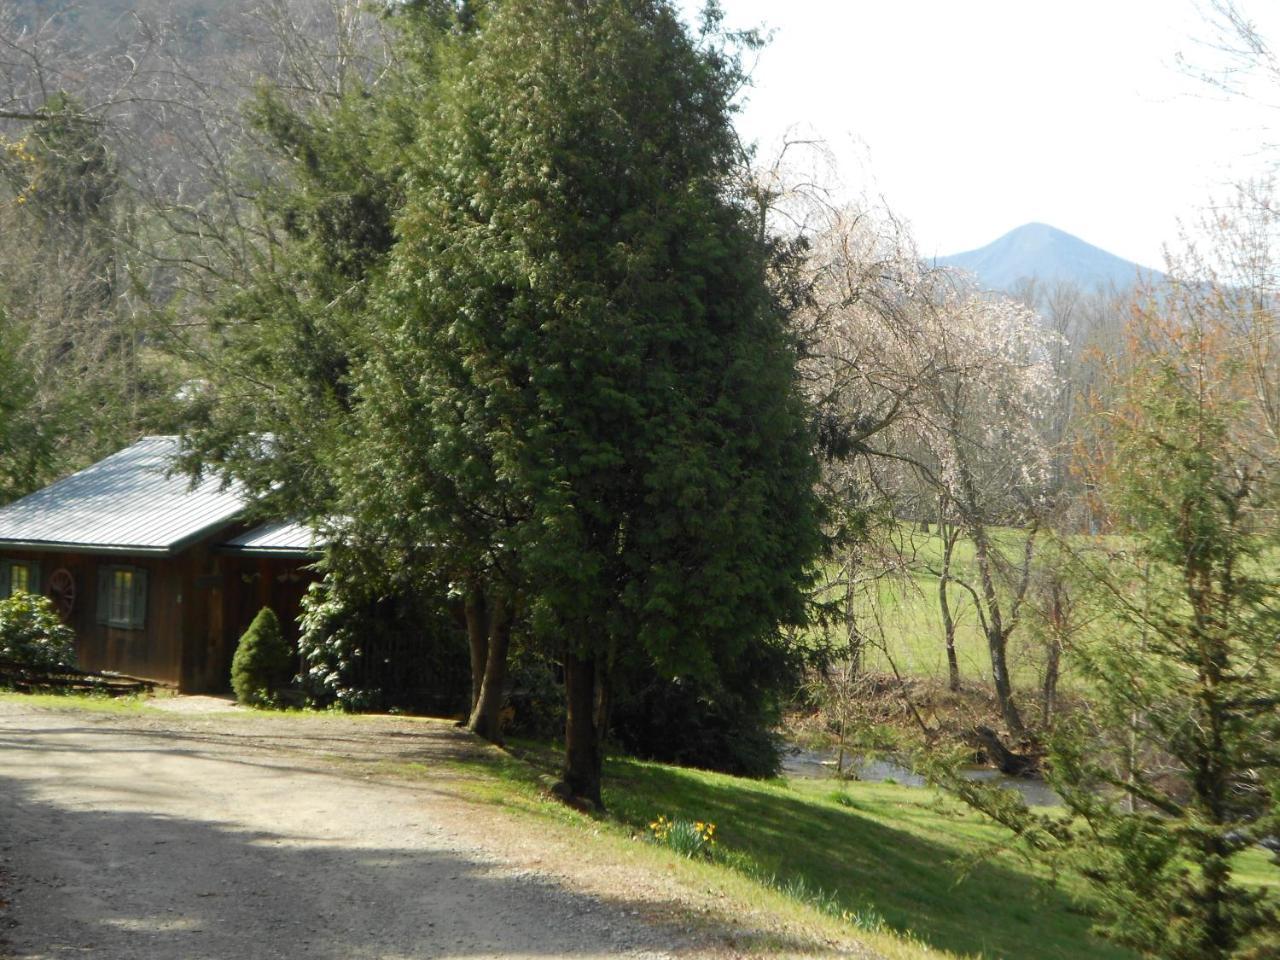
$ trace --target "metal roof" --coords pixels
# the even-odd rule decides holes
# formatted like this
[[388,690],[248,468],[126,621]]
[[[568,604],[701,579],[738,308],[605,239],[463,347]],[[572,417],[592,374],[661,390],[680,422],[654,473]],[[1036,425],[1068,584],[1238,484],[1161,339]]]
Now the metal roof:
[[147,437],[120,452],[5,507],[0,508],[0,546],[80,552],[103,552],[172,554],[235,520],[245,509],[247,501],[238,487],[222,488],[220,482],[211,478],[194,485],[186,475],[170,475],[178,448],[178,437]]
[[263,525],[243,533],[223,545],[222,550],[250,556],[271,556],[312,557],[322,552],[324,544],[318,540],[312,529],[305,524],[290,522],[275,522]]

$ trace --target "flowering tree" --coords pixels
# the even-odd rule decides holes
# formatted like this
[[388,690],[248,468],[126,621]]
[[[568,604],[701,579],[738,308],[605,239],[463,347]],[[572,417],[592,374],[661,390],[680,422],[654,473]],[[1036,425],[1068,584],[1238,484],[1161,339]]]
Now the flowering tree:
[[[949,621],[948,588],[953,583],[972,597],[990,654],[992,677],[1004,723],[1015,736],[1025,732],[1010,681],[1007,652],[1009,637],[1019,622],[1028,588],[1036,531],[1049,499],[1051,463],[1043,426],[1058,390],[1050,361],[1054,337],[1031,310],[1016,302],[976,291],[960,278],[923,265],[900,226],[846,210],[832,217],[830,228],[814,243],[811,327],[815,334],[807,369],[810,389],[824,413],[825,430],[836,453],[828,484],[882,492],[896,515],[935,516],[963,531],[975,544],[976,581],[971,583],[951,570],[949,549],[939,573],[944,622]],[[1024,535],[1015,539],[993,535],[995,526],[1022,527]],[[953,648],[950,653],[953,680],[957,675]]]
[[[962,290],[945,294],[935,310],[926,311],[937,358],[935,373],[922,384],[916,400],[898,426],[908,450],[915,439],[914,471],[938,497],[940,518],[952,518],[974,542],[977,582],[975,586],[943,569],[943,584],[954,580],[972,595],[990,657],[992,678],[1003,720],[1011,733],[1022,734],[1024,725],[1013,695],[1007,655],[1009,637],[1018,624],[1027,593],[1036,534],[1047,502],[1051,459],[1042,428],[1055,393],[1047,349],[1050,337],[1033,313],[1018,304]],[[1001,541],[991,533],[994,526],[1018,526],[1025,531],[1020,543]],[[1011,593],[1003,596],[996,583],[1003,579],[1011,585]]]

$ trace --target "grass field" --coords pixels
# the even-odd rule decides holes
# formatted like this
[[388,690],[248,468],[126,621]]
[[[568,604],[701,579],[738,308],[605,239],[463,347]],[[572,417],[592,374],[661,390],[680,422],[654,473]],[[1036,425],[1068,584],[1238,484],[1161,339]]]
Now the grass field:
[[1067,891],[1050,889],[1031,871],[1010,858],[976,859],[1002,842],[999,832],[929,791],[888,784],[853,783],[842,787],[823,781],[761,783],[622,760],[612,768],[606,800],[619,820],[639,831],[656,813],[715,822],[730,863],[746,873],[777,877],[784,884],[798,877],[858,916],[880,916],[889,929],[953,954],[1066,960],[1128,956],[1088,935],[1088,921],[1072,908]]
[[[1074,908],[1068,890],[1051,888],[1042,876],[1012,856],[990,856],[1004,841],[1001,832],[932,791],[889,784],[803,780],[761,782],[615,757],[606,766],[606,795],[610,824],[630,836],[646,836],[648,825],[658,816],[715,822],[722,868],[756,884],[761,897],[802,878],[811,903],[842,908],[863,918],[881,918],[889,935],[954,956],[1059,960],[1123,958],[1130,955],[1090,936],[1088,920]],[[507,787],[531,789],[527,766],[514,762],[495,771]],[[534,765],[550,770],[555,758],[544,748],[533,748]],[[509,806],[514,795],[494,793],[492,799]]]
[[[890,674],[895,666],[902,675],[946,680],[947,664],[936,571],[942,566],[942,541],[936,532],[923,533],[914,524],[898,523],[895,533],[896,547],[905,561],[905,574],[882,580],[873,594],[860,598],[855,611],[863,630],[874,639],[864,661],[869,669]],[[987,683],[991,676],[990,660],[974,602],[962,587],[953,584],[948,592],[956,632],[956,651],[963,681]],[[1044,646],[1031,623],[1024,623],[1011,637],[1008,652],[1010,672],[1017,687],[1038,690],[1043,680]],[[977,584],[973,543],[962,536],[953,548],[952,575]],[[1022,532],[1006,528],[992,529],[991,538],[1013,560],[1019,560],[1024,541]],[[1069,673],[1064,676],[1064,685],[1071,684]]]

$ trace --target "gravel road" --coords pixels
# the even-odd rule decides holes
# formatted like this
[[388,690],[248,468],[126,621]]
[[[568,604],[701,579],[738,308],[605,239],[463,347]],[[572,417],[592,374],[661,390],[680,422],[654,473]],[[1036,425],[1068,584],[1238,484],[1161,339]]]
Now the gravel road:
[[[449,725],[393,719],[270,718],[218,715],[123,715],[38,709],[7,699],[0,702],[0,892],[10,902],[0,908],[0,954],[18,958],[121,960],[415,960],[419,958],[663,958],[688,948],[671,927],[646,922],[642,911],[583,892],[484,840],[484,809],[457,797],[447,761],[479,746]],[[443,776],[413,782],[371,774],[369,762],[380,757],[438,765]]]

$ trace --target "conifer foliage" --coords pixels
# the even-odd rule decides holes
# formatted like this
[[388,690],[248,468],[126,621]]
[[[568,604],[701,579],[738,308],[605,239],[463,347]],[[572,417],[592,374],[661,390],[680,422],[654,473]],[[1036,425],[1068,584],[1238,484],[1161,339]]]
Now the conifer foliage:
[[279,694],[290,682],[293,672],[293,655],[288,643],[284,640],[278,618],[270,608],[263,607],[240,640],[233,657],[231,673],[231,683],[238,702],[250,705],[270,705],[276,702]]
[[785,315],[765,285],[768,252],[732,189],[741,158],[731,124],[731,101],[743,79],[735,58],[708,34],[694,39],[665,0],[510,0],[476,8],[477,30],[453,32],[439,47],[436,97],[421,113],[383,299],[384,325],[362,384],[365,444],[354,458],[360,493],[346,508],[383,517],[385,540],[432,544],[461,575],[484,577],[488,595],[522,606],[536,638],[563,657],[568,711],[564,791],[599,803],[601,736],[607,723],[610,679],[620,661],[640,658],[667,676],[715,677],[721,664],[801,618],[806,569],[820,544],[809,431]]
[[[1277,523],[1276,447],[1260,429],[1238,339],[1181,293],[1166,308],[1152,306],[1135,323],[1127,362],[1118,377],[1118,402],[1107,412],[1108,441],[1093,476],[1126,543],[1100,562],[1086,561],[1084,573],[1096,591],[1100,613],[1120,626],[1109,643],[1075,651],[1097,694],[1093,736],[1066,731],[1057,747],[1055,780],[1091,829],[1077,838],[1088,859],[1084,872],[1100,896],[1105,934],[1150,956],[1180,960],[1274,957],[1280,945],[1280,913],[1265,889],[1249,889],[1233,877],[1235,857],[1258,842],[1274,842],[1280,828],[1280,590],[1271,559],[1280,545]],[[1118,770],[1106,763],[1118,744],[1123,761]],[[1109,794],[1117,787],[1129,800],[1118,804]]]
[[1280,588],[1273,570],[1280,534],[1277,525],[1277,448],[1261,427],[1235,335],[1189,302],[1194,291],[1179,291],[1168,303],[1151,307],[1134,322],[1128,352],[1112,369],[1114,391],[1084,471],[1114,525],[1109,542],[1074,552],[1073,573],[1094,618],[1113,627],[1069,651],[1090,692],[1090,710],[1065,719],[1051,737],[1047,776],[1063,799],[1066,815],[1043,815],[975,784],[953,783],[962,795],[1013,829],[1033,851],[1070,866],[1088,882],[1099,933],[1148,957],[1170,960],[1254,960],[1275,957],[1280,938],[1280,910],[1270,891],[1245,885],[1235,877],[1240,854],[1280,837]]

